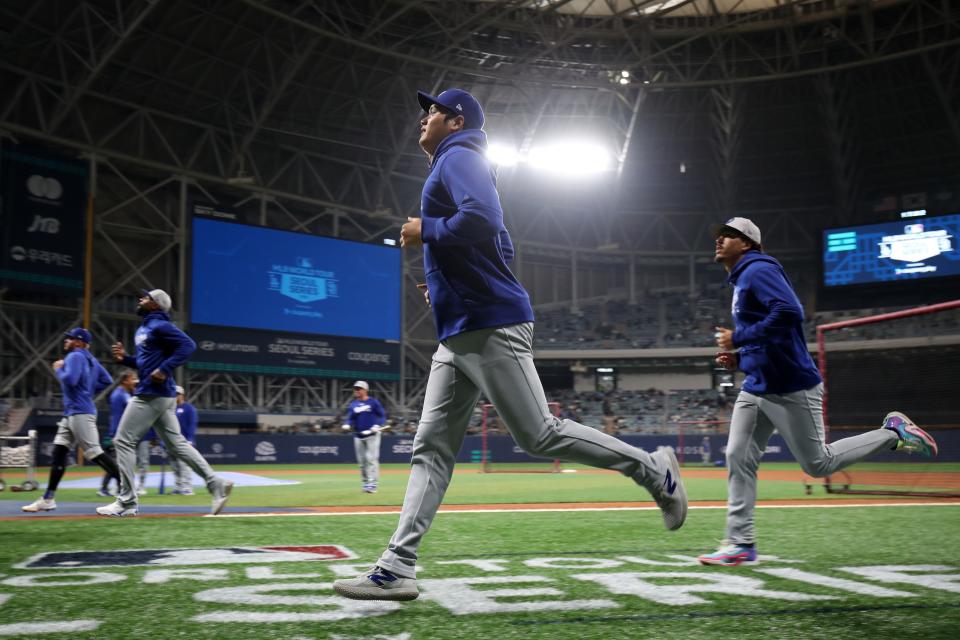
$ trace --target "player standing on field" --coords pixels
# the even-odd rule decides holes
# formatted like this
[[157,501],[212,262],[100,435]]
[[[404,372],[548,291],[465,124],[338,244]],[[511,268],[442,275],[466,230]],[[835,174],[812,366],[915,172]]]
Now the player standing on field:
[[24,512],[50,511],[56,509],[55,493],[65,471],[68,453],[75,446],[82,447],[87,457],[102,467],[109,476],[119,480],[117,466],[113,459],[103,451],[99,443],[99,434],[96,424],[97,411],[93,399],[96,394],[105,389],[113,382],[109,374],[89,351],[92,335],[85,328],[75,328],[64,334],[63,349],[67,355],[53,363],[53,370],[61,385],[65,417],[58,423],[58,429],[53,442],[53,451],[48,483],[44,495],[31,504],[21,507]]
[[375,398],[369,397],[369,384],[363,380],[355,382],[353,386],[355,399],[349,404],[345,421],[342,427],[344,431],[353,431],[356,456],[362,478],[362,492],[373,493],[377,491],[379,475],[379,456],[381,437],[380,433],[386,420],[386,413],[381,403]]
[[[118,385],[111,393],[109,397],[110,417],[110,425],[108,434],[103,441],[103,450],[115,460],[116,452],[113,444],[122,415],[136,387],[138,380],[135,372],[125,368],[118,377]],[[110,478],[115,478],[119,494],[120,484],[119,476],[115,477],[106,472],[103,477],[98,495],[106,497],[113,495],[108,491]]]
[[[186,401],[185,391],[182,386],[175,387],[177,407],[176,416],[180,426],[181,433],[188,442],[195,448],[195,440],[198,423],[198,415],[195,407],[190,403]],[[192,476],[189,466],[169,451],[167,453],[175,478],[175,488],[171,493],[177,495],[193,495],[192,482]]]
[[98,514],[108,516],[136,516],[138,502],[134,481],[135,446],[152,426],[168,450],[182,460],[199,475],[205,479],[208,490],[213,497],[211,514],[217,515],[225,505],[234,483],[218,477],[210,466],[182,435],[174,410],[176,393],[173,372],[176,368],[185,363],[196,347],[195,342],[171,322],[168,314],[172,306],[171,297],[161,289],[143,291],[138,303],[137,312],[143,320],[135,335],[136,358],[126,355],[123,344],[118,342],[112,346],[115,360],[125,365],[137,368],[140,380],[132,398],[123,414],[115,442],[121,479],[121,489],[115,502],[96,509]]
[[412,248],[423,245],[427,299],[431,305],[440,344],[433,357],[419,427],[414,440],[410,474],[399,525],[375,567],[356,578],[334,582],[334,591],[351,599],[410,600],[417,597],[416,574],[417,550],[444,496],[473,411],[481,393],[491,401],[517,443],[530,455],[566,460],[618,471],[649,491],[659,503],[667,529],[678,529],[686,518],[687,501],[675,455],[670,448],[650,454],[594,429],[551,414],[532,359],[533,313],[527,293],[506,264],[513,258],[513,247],[505,227],[493,170],[484,155],[487,146],[481,106],[470,93],[452,88],[435,97],[419,92],[418,99],[425,112],[420,121],[420,145],[430,160],[430,172],[423,187],[420,218],[410,218],[401,231],[401,247]]
[[891,448],[928,456],[937,454],[936,441],[899,411],[888,414],[879,429],[825,445],[822,416],[823,386],[821,377],[808,351],[802,330],[804,311],[780,263],[762,252],[760,228],[746,218],[735,217],[711,229],[715,238],[715,260],[729,272],[728,282],[734,287],[732,310],[735,329],[716,327],[717,364],[731,371],[739,368],[746,376],[732,413],[726,453],[728,472],[728,510],[725,542],[718,551],[698,557],[702,564],[732,566],[756,561],[754,518],[758,466],[770,436],[776,429],[807,475],[825,477],[879,451]]

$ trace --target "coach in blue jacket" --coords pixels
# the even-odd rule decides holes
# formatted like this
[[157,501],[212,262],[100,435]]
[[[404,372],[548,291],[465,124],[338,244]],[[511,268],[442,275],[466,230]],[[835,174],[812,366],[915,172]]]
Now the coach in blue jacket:
[[212,515],[218,514],[225,505],[234,483],[216,475],[211,467],[182,434],[175,412],[176,402],[176,386],[173,375],[176,368],[185,363],[196,348],[195,343],[170,320],[171,298],[164,290],[155,289],[151,291],[143,291],[138,301],[137,312],[143,319],[135,334],[136,357],[127,355],[121,342],[115,343],[112,349],[115,360],[123,365],[137,368],[139,380],[132,398],[124,410],[114,442],[121,479],[121,487],[115,503],[96,508],[98,514],[106,516],[136,516],[138,512],[138,499],[134,480],[135,448],[152,426],[169,453],[185,463],[206,481],[207,487],[212,496]]
[[418,548],[444,496],[471,416],[482,392],[495,406],[518,444],[533,456],[562,459],[619,471],[649,491],[660,506],[667,529],[679,529],[686,517],[687,499],[672,448],[648,454],[594,428],[552,416],[532,359],[533,313],[527,293],[507,265],[514,253],[504,222],[493,170],[485,156],[484,113],[475,98],[464,90],[450,89],[435,97],[419,92],[418,99],[425,112],[420,122],[420,145],[430,160],[430,171],[422,191],[421,218],[411,218],[401,229],[401,247],[423,247],[427,296],[432,308],[440,345],[435,353],[425,393],[423,412],[413,446],[412,467],[399,525],[377,565],[357,578],[335,581],[334,590],[354,599],[409,600],[419,596],[415,578]]
[[728,472],[728,510],[725,542],[718,551],[698,557],[702,564],[733,566],[757,561],[754,526],[757,472],[761,456],[775,428],[808,476],[824,477],[884,449],[897,449],[929,456],[936,453],[936,442],[899,411],[888,414],[879,429],[825,445],[822,405],[823,381],[808,351],[803,333],[804,311],[779,261],[763,253],[760,229],[747,218],[735,217],[712,229],[715,239],[715,262],[722,264],[729,274],[728,283],[733,286],[732,310],[734,329],[716,327],[717,364],[731,371],[738,368],[746,374],[732,414],[726,452]]

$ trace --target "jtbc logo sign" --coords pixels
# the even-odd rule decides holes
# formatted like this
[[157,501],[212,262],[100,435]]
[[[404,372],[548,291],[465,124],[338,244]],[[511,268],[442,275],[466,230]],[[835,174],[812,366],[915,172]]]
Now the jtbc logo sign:
[[39,215],[35,215],[30,227],[27,230],[27,232],[34,233],[58,234],[60,230],[60,222],[57,218],[47,217],[43,217]]

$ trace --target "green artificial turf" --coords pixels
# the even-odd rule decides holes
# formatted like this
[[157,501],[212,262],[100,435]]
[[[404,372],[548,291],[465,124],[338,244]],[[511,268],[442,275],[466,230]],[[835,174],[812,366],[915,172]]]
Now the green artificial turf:
[[[374,563],[396,525],[396,514],[236,518],[30,519],[0,522],[0,635],[111,639],[147,638],[300,639],[404,638],[408,640],[493,638],[499,640],[659,638],[765,640],[771,638],[956,638],[960,623],[960,563],[957,559],[960,506],[910,506],[765,508],[757,512],[759,550],[771,557],[755,567],[708,568],[697,565],[692,557],[714,548],[723,528],[723,509],[693,509],[680,532],[664,532],[657,511],[439,514],[421,549],[421,599],[410,603],[383,605],[340,600],[329,590],[336,564],[356,565],[344,571],[359,570]],[[230,564],[37,569],[14,567],[35,554],[56,551],[288,545],[341,544],[360,557],[342,564],[319,561],[274,564],[269,575],[248,570],[258,565]],[[761,573],[766,569],[785,569],[903,592],[901,596],[863,595]],[[680,586],[712,585],[714,580],[740,580],[728,593],[688,591],[701,602],[671,605],[654,601]],[[841,569],[892,566],[903,576],[920,576],[921,583],[907,584],[870,579]],[[31,635],[29,625],[85,621],[97,627],[83,631]],[[654,585],[649,597],[613,592],[636,584],[638,579]],[[830,600],[788,600],[782,594],[828,595]],[[82,582],[98,577],[117,581],[94,584],[54,585],[51,581]],[[179,578],[164,582],[159,570],[178,570]],[[536,610],[561,600],[566,610]],[[248,621],[253,615],[273,614],[273,621]],[[497,579],[500,583],[475,584],[476,579]],[[491,596],[490,590],[517,589]]]

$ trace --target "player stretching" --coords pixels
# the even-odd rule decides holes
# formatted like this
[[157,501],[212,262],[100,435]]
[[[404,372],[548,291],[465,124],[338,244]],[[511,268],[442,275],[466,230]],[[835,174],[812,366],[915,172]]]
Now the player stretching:
[[772,432],[777,430],[806,474],[822,478],[886,448],[929,456],[938,453],[935,440],[898,411],[886,415],[881,428],[825,445],[822,416],[823,382],[807,349],[802,329],[804,312],[780,263],[762,252],[760,229],[747,218],[734,218],[712,229],[715,237],[715,261],[723,265],[729,274],[728,282],[734,287],[732,310],[735,330],[717,327],[718,364],[731,371],[740,368],[746,375],[732,414],[726,454],[728,473],[728,511],[725,542],[718,551],[698,557],[701,564],[732,566],[756,561],[754,514],[758,465]]
[[168,450],[206,480],[206,486],[213,497],[211,514],[216,515],[224,508],[234,483],[218,477],[210,466],[181,433],[175,412],[176,395],[173,371],[187,360],[196,347],[194,342],[170,321],[171,298],[166,292],[156,289],[144,292],[138,302],[137,313],[144,318],[135,335],[136,358],[126,355],[122,342],[115,343],[112,348],[115,360],[138,370],[139,380],[132,398],[124,411],[114,443],[116,449],[121,481],[120,491],[115,502],[96,509],[98,514],[108,516],[137,516],[138,499],[134,477],[137,444],[152,426]]
[[109,476],[119,481],[117,465],[111,457],[104,452],[99,443],[99,435],[96,424],[97,411],[92,398],[112,383],[111,377],[89,351],[89,344],[93,341],[90,332],[82,328],[74,328],[65,334],[63,348],[67,355],[53,364],[54,373],[60,382],[63,396],[64,417],[58,424],[58,430],[55,436],[49,479],[44,495],[33,503],[22,507],[25,512],[51,511],[57,508],[54,495],[65,471],[68,452],[73,446],[80,445],[88,457],[102,467]]
[[369,396],[369,386],[366,381],[358,380],[353,385],[355,399],[348,406],[345,421],[342,427],[344,431],[353,431],[356,457],[362,475],[362,491],[366,493],[376,493],[379,479],[379,457],[381,437],[380,433],[384,428],[386,420],[386,412],[380,401]]
[[649,491],[661,508],[665,527],[679,529],[686,517],[687,501],[673,449],[664,449],[651,455],[590,427],[552,416],[532,359],[533,313],[527,293],[506,264],[513,258],[513,247],[504,224],[493,171],[484,155],[483,111],[473,95],[455,88],[433,97],[419,92],[419,102],[426,112],[421,119],[419,143],[430,159],[430,172],[422,191],[421,218],[410,218],[401,231],[401,245],[406,248],[424,246],[427,299],[431,304],[439,340],[426,387],[423,411],[413,446],[411,471],[399,524],[386,550],[372,569],[354,579],[335,581],[334,591],[351,599],[410,600],[417,597],[416,574],[417,550],[443,498],[472,413],[481,393],[491,401],[519,446],[533,456],[566,460],[618,471]]

